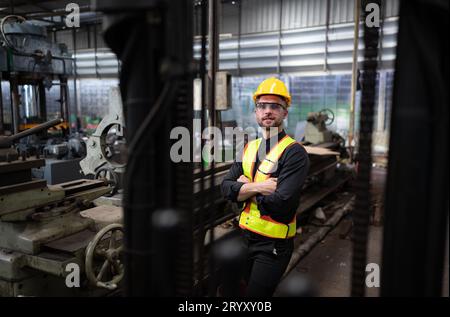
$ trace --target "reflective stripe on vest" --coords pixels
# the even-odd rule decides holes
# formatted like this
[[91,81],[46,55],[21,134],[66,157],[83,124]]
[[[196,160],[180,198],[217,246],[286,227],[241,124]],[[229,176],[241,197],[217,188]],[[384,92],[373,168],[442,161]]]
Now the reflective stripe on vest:
[[[287,135],[277,143],[270,151],[259,165],[253,179],[253,173],[255,166],[256,158],[260,144],[262,139],[257,139],[252,141],[247,144],[243,152],[242,164],[244,175],[253,182],[261,182],[268,179],[273,171],[285,149],[296,141]],[[240,227],[264,236],[283,239],[295,236],[296,230],[296,215],[293,219],[289,224],[280,223],[274,220],[269,216],[261,216],[260,212],[256,203],[249,200],[244,204],[244,209],[241,214],[239,223]]]

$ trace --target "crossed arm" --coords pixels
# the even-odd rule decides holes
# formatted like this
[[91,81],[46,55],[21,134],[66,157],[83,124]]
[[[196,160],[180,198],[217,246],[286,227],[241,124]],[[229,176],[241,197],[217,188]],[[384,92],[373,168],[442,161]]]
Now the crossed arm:
[[277,183],[277,178],[270,178],[266,181],[255,183],[257,182],[251,182],[248,178],[243,175],[242,165],[235,162],[230,169],[222,184],[222,191],[225,198],[229,200],[234,202],[241,203],[251,198],[256,203],[256,195],[260,194],[263,195],[270,195],[274,193],[276,189]]
[[301,187],[302,187],[309,168],[309,160],[306,152],[303,147],[295,145],[291,147],[287,150],[283,169],[279,174],[277,178],[271,178],[263,182],[253,183],[248,180],[243,174],[242,164],[238,162],[234,163],[227,174],[222,183],[222,192],[225,199],[235,202],[241,207],[244,201],[251,199],[257,204],[261,212],[282,219],[286,217],[286,210],[295,210],[298,205]]
[[250,198],[256,203],[256,194],[269,195],[275,192],[277,184],[277,178],[270,178],[265,181],[256,183],[257,182],[251,182],[248,178],[242,175],[237,179],[237,183],[238,182],[244,183],[240,189],[237,197],[237,201],[245,201]]

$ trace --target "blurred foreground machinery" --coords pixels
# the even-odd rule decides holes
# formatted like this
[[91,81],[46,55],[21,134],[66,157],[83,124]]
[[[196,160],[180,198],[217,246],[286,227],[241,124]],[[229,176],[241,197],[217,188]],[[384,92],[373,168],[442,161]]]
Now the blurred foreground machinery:
[[104,295],[118,288],[123,275],[123,266],[121,262],[122,218],[121,209],[111,206],[93,206],[93,200],[111,191],[111,187],[101,180],[79,180],[48,186],[45,180],[32,178],[31,169],[45,166],[45,160],[38,157],[27,157],[26,153],[19,154],[12,144],[19,139],[44,130],[61,122],[57,119],[9,137],[0,136],[0,296],[87,296]]

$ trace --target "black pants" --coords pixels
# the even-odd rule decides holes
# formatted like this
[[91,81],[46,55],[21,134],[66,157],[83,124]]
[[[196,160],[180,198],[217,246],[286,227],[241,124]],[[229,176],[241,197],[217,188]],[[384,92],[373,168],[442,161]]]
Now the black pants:
[[251,297],[271,297],[275,290],[289,263],[293,250],[294,243],[292,238],[288,239],[273,239],[261,236],[243,229],[243,240],[248,252],[248,258],[247,258],[244,278],[247,284],[246,296]]

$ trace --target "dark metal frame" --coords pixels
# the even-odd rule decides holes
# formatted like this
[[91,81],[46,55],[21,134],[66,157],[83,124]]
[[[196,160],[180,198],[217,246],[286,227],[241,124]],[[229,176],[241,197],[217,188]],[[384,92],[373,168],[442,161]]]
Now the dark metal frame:
[[448,240],[449,184],[449,106],[449,69],[448,56],[449,4],[447,0],[429,2],[414,0],[401,1],[394,92],[391,122],[389,162],[386,190],[382,272],[381,279],[381,296],[441,296],[446,238]]
[[[192,294],[193,284],[193,257],[192,248],[193,172],[192,163],[172,163],[169,156],[171,142],[168,134],[172,127],[182,125],[192,131],[192,1],[135,1],[127,3],[120,1],[97,1],[97,11],[105,12],[105,40],[121,61],[120,85],[126,122],[129,153],[124,192],[125,262],[126,267],[125,282],[125,296],[162,296],[175,295],[186,296]],[[173,219],[168,224],[160,219]]]

